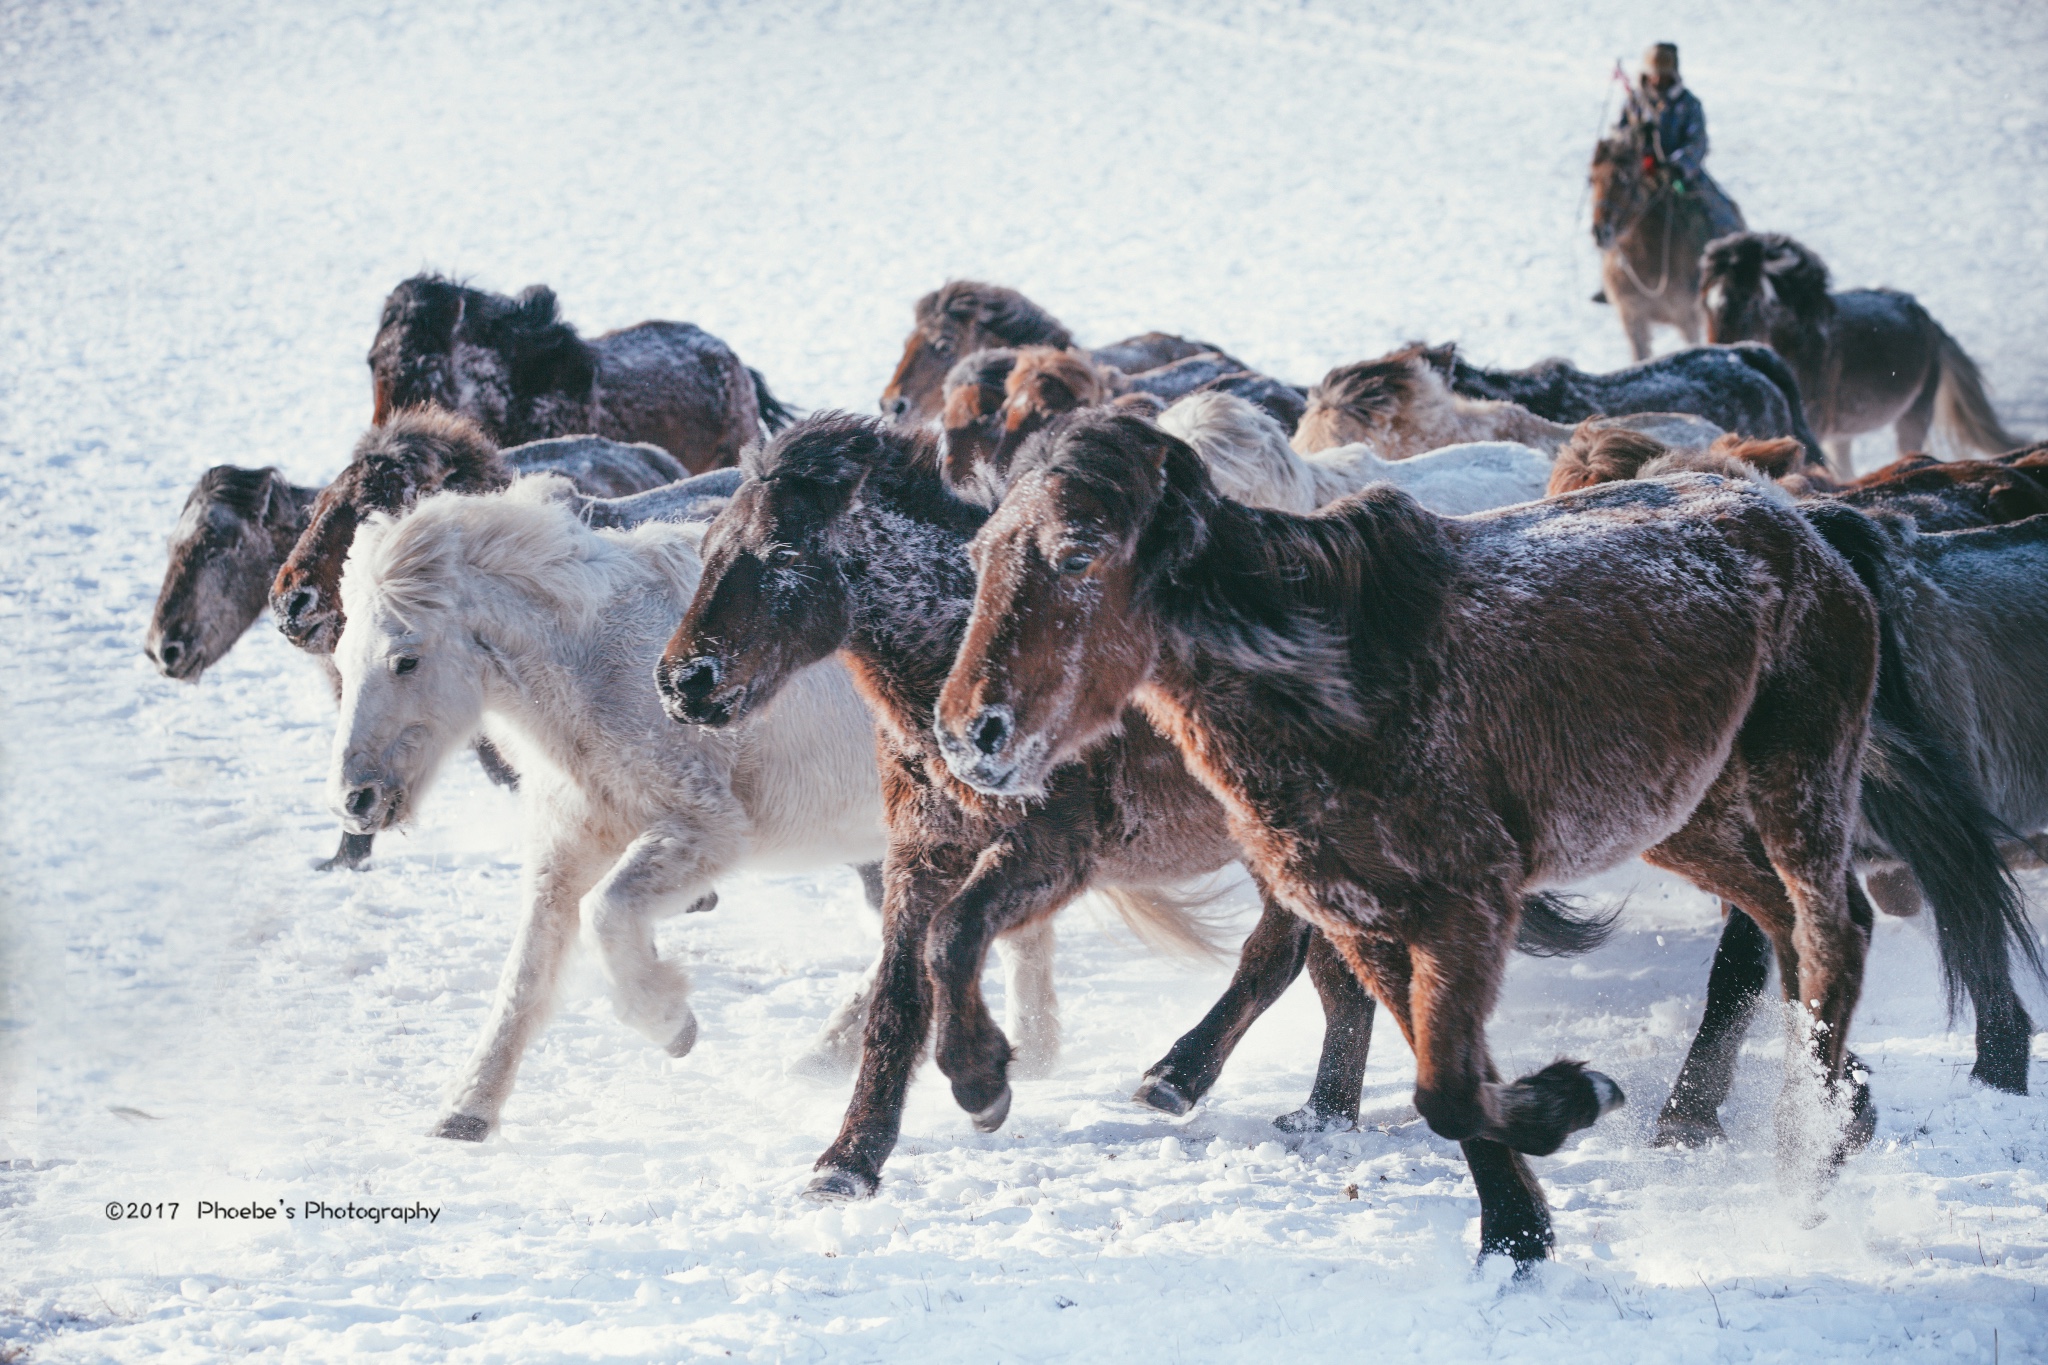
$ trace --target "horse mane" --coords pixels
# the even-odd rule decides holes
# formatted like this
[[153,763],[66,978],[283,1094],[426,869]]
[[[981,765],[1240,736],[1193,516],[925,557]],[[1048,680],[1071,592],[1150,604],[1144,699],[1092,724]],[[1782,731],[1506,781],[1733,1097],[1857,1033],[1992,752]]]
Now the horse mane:
[[331,490],[356,502],[358,511],[399,512],[421,495],[442,490],[480,492],[504,487],[512,483],[513,473],[483,429],[469,417],[430,405],[399,410],[382,425],[369,428],[355,446],[348,465],[331,485]]
[[1044,416],[1102,403],[1111,395],[1103,376],[1085,356],[1073,350],[1041,345],[1022,347],[1015,352],[1016,360],[1005,382],[1005,405]]
[[[574,513],[574,484],[558,474],[537,474],[481,496],[447,492],[425,498],[405,515],[372,514],[358,530],[341,583],[345,609],[350,619],[365,619],[373,600],[413,629],[427,616],[467,602],[490,614],[490,600],[462,592],[463,581],[474,574],[505,583],[548,616],[587,627],[616,596],[628,559],[643,564],[652,550],[654,572],[672,580],[685,579],[697,569],[701,528],[654,521],[624,532],[592,530]],[[510,617],[493,616],[496,621],[518,627]]]
[[1157,420],[1159,427],[1185,442],[1201,458],[1219,492],[1243,503],[1306,513],[1317,505],[1314,471],[1290,446],[1285,430],[1262,408],[1228,393],[1202,389],[1172,404]]
[[1596,427],[1594,418],[1580,422],[1555,458],[1545,496],[1554,496],[1604,483],[1634,479],[1648,463],[1670,454],[1670,448],[1650,436],[1621,427]]
[[261,525],[271,509],[273,477],[287,491],[291,487],[275,467],[251,469],[229,465],[218,465],[210,468],[201,476],[187,500],[187,507],[197,503],[224,507],[246,522]]
[[1003,402],[1006,380],[1017,362],[1018,352],[1015,348],[1002,347],[977,350],[956,363],[943,380],[944,407],[943,426],[953,429],[994,414]]
[[1359,361],[1331,369],[1308,393],[1308,410],[1324,407],[1346,411],[1368,425],[1394,416],[1423,389],[1429,371],[1438,369],[1437,353],[1417,341],[1377,359]]
[[839,410],[809,414],[765,443],[742,452],[741,467],[746,476],[765,482],[807,484],[824,488],[872,490],[912,517],[951,526],[978,526],[988,511],[954,496],[941,477],[939,437],[925,429],[905,430],[876,418]]
[[1803,445],[1793,438],[1751,439],[1725,434],[1705,450],[1674,450],[1646,434],[1619,427],[1596,428],[1597,418],[1581,422],[1556,457],[1546,495],[1551,496],[1611,482],[1660,477],[1683,472],[1704,473],[1763,487],[1779,501],[1791,503],[1791,494],[1775,483],[1805,455]]
[[1017,472],[1040,469],[1086,487],[1120,523],[1145,527],[1136,550],[1141,595],[1156,603],[1172,649],[1191,660],[1212,656],[1250,680],[1261,712],[1323,734],[1356,730],[1369,697],[1404,672],[1440,619],[1451,548],[1439,520],[1391,485],[1374,485],[1310,517],[1248,507],[1220,496],[1198,454],[1185,442],[1152,424],[1102,408],[1075,413],[1025,448]]
[[1014,289],[977,281],[953,280],[919,299],[915,306],[915,324],[927,335],[937,339],[948,323],[970,326],[978,325],[1011,346],[1042,344],[1065,348],[1074,344],[1071,334],[1055,317]]
[[588,397],[596,377],[595,356],[572,324],[562,318],[556,294],[546,285],[532,285],[510,299],[471,290],[491,302],[485,311],[481,333],[506,359],[508,377],[515,397],[526,398],[558,393],[580,398]]

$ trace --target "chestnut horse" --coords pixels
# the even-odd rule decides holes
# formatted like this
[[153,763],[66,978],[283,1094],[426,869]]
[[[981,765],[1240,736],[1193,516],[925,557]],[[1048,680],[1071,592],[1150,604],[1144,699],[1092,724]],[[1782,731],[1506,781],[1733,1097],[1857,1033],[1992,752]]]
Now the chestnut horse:
[[1831,293],[1828,268],[1809,248],[1781,233],[1740,233],[1714,240],[1702,261],[1700,287],[1709,341],[1767,341],[1797,373],[1809,421],[1826,450],[1836,478],[1852,478],[1851,447],[1854,436],[1891,425],[1901,453],[1922,449],[1930,430],[1938,428],[1957,445],[1997,453],[2021,444],[2000,425],[1975,362],[1909,293],[1874,288]]
[[[1066,349],[1075,345],[1072,335],[1058,319],[1014,289],[980,282],[955,280],[920,298],[914,308],[914,324],[898,364],[882,394],[879,408],[891,420],[918,426],[941,416],[943,383],[955,364],[977,351],[1001,347],[1045,346]],[[1151,331],[1089,352],[1092,361],[1134,375],[1197,355],[1211,352],[1228,361],[1217,346]],[[1240,362],[1230,361],[1227,373],[1248,369]]]
[[[1544,1155],[1622,1101],[1612,1081],[1572,1061],[1502,1084],[1483,1036],[1524,897],[1642,855],[1756,912],[1781,955],[1794,1032],[1779,1123],[1782,1160],[1809,1181],[1829,1169],[1841,1139],[1847,1030],[1859,990],[1871,911],[1848,871],[1859,767],[1878,662],[1876,613],[1866,588],[1802,517],[1746,487],[1702,476],[1616,485],[1458,520],[1434,516],[1394,489],[1371,488],[1314,517],[1248,508],[1220,498],[1187,445],[1130,417],[1083,411],[1026,448],[1005,503],[975,536],[975,612],[937,710],[938,741],[956,778],[993,797],[1028,797],[1117,726],[1134,700],[1220,800],[1263,888],[1319,927],[1402,1028],[1417,1058],[1416,1107],[1435,1133],[1462,1142],[1482,1200],[1481,1251],[1539,1260],[1553,1241],[1542,1193],[1521,1154]],[[1000,1084],[1000,1047],[950,1059],[956,1086]],[[1631,686],[1611,686],[1614,658],[1630,659]]]
[[375,425],[403,408],[431,403],[470,416],[495,443],[505,447],[551,437],[590,433],[625,442],[650,441],[676,456],[692,474],[732,464],[743,446],[784,425],[793,414],[774,398],[760,373],[744,366],[726,343],[688,322],[648,321],[586,341],[562,318],[553,290],[538,284],[508,298],[429,273],[405,280],[387,296],[368,359],[373,381]]
[[1657,155],[1653,123],[1632,121],[1597,143],[1589,172],[1594,240],[1601,252],[1604,295],[1616,308],[1637,362],[1650,359],[1652,326],[1662,324],[1676,328],[1690,345],[1699,345],[1706,323],[1699,299],[1700,256],[1711,236],[1708,213],[1698,199],[1679,191],[1677,170]]

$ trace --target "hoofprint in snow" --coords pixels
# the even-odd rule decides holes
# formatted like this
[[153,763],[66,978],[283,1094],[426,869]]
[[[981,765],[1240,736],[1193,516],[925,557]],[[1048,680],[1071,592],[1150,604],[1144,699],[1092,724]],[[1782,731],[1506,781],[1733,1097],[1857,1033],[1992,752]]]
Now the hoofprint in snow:
[[[1306,1092],[1320,1020],[1304,986],[1252,1031],[1208,1103],[1178,1122],[1127,1102],[1140,1070],[1208,1006],[1225,973],[1157,959],[1083,905],[1060,924],[1061,1071],[1021,1085],[1005,1128],[981,1137],[928,1073],[875,1202],[817,1209],[795,1197],[837,1124],[846,1088],[784,1075],[873,952],[853,874],[728,879],[717,911],[669,924],[660,943],[695,979],[698,1047],[678,1062],[618,1022],[587,963],[523,1069],[499,1138],[475,1148],[425,1136],[487,1008],[519,900],[515,801],[458,764],[410,836],[385,838],[368,873],[317,877],[334,709],[321,680],[262,624],[197,688],[158,679],[139,654],[166,533],[205,466],[276,464],[299,483],[331,476],[370,412],[363,356],[384,291],[426,265],[507,290],[545,279],[590,333],[660,315],[704,325],[803,406],[870,406],[899,350],[913,298],[954,274],[1017,284],[1093,344],[1153,326],[1211,338],[1297,381],[1412,338],[1457,339],[1487,363],[1623,363],[1620,327],[1584,300],[1596,279],[1578,198],[1609,58],[1673,38],[1713,120],[1715,170],[1755,223],[1811,243],[1842,284],[1911,289],[1984,365],[2009,426],[2042,426],[2048,357],[2037,345],[2048,107],[2033,81],[2048,35],[2022,11],[1814,12],[1828,49],[1789,50],[1777,10],[1668,10],[1650,35],[1626,6],[1488,6],[1421,17],[1401,8],[1129,3],[992,11],[890,3],[827,16],[774,6],[683,14],[221,4],[176,13],[21,6],[0,17],[8,137],[0,147],[0,595],[7,879],[0,1040],[0,1350],[51,1360],[400,1353],[435,1358],[1228,1359],[1259,1349],[1443,1359],[2031,1359],[2048,1346],[2048,1141],[2041,1103],[1972,1087],[1969,1037],[1942,1019],[1923,924],[1881,920],[1853,1044],[1873,1069],[1880,1128],[1805,1228],[1776,1188],[1768,1132],[1781,1043],[1762,1025],[1747,1044],[1723,1149],[1685,1155],[1650,1149],[1648,1129],[1696,1020],[1717,922],[1703,896],[1639,870],[1590,888],[1629,903],[1617,943],[1576,963],[1517,961],[1490,1036],[1510,1071],[1582,1055],[1617,1077],[1634,1101],[1538,1168],[1557,1208],[1559,1258],[1524,1288],[1471,1268],[1477,1209],[1457,1154],[1414,1117],[1406,1050],[1383,1028],[1359,1132],[1284,1140],[1268,1123]],[[296,1211],[293,1219],[197,1218],[199,1201]],[[432,1220],[346,1217],[350,1207],[438,1209]]]

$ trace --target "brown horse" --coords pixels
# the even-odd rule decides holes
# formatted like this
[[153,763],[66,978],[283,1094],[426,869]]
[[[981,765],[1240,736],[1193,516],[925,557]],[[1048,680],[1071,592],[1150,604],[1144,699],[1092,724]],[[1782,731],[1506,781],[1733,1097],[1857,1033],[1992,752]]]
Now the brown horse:
[[[918,426],[941,416],[943,384],[948,373],[960,361],[980,350],[1029,346],[1074,347],[1073,336],[1058,319],[1014,289],[980,282],[955,280],[920,298],[914,307],[915,322],[897,366],[880,398],[881,412],[892,420]],[[1089,352],[1093,362],[1133,375],[1203,353],[1222,354],[1219,347],[1151,331]],[[1248,368],[1231,361],[1230,372]]]
[[1594,239],[1601,252],[1605,298],[1615,305],[1637,362],[1650,359],[1652,326],[1662,324],[1676,328],[1691,346],[1700,342],[1707,323],[1699,299],[1700,257],[1712,235],[1707,211],[1696,197],[1679,192],[1675,167],[1657,157],[1653,124],[1632,120],[1596,145],[1589,172]]
[[793,415],[774,398],[760,373],[744,366],[727,344],[692,324],[651,320],[586,341],[562,318],[553,290],[539,284],[508,298],[427,273],[400,283],[386,299],[369,357],[374,396],[373,423],[380,424],[396,411],[429,403],[466,414],[501,447],[587,432],[624,442],[649,441],[672,453],[692,474],[735,463],[740,448],[783,426]]
[[587,498],[613,499],[654,489],[687,477],[683,464],[658,446],[583,436],[532,442],[501,452],[473,420],[435,406],[400,411],[362,435],[347,466],[313,503],[306,528],[275,575],[269,598],[281,631],[297,646],[317,654],[330,654],[344,624],[339,593],[342,568],[360,521],[371,512],[398,514],[434,491],[485,492],[506,486],[518,474],[547,471],[563,474]]
[[[1381,357],[1335,367],[1309,392],[1306,409],[1291,439],[1295,449],[1305,455],[1354,443],[1368,444],[1382,459],[1404,459],[1449,445],[1480,441],[1514,441],[1548,453],[1555,453],[1572,435],[1572,426],[1542,418],[1514,402],[1465,396],[1452,388],[1456,349],[1414,343]],[[1717,425],[1688,413],[1634,412],[1598,421],[1654,433],[1668,444],[1689,448],[1703,447],[1724,433]]]
[[[1847,1026],[1859,993],[1870,908],[1848,873],[1860,760],[1877,666],[1877,618],[1867,589],[1797,513],[1745,487],[1701,476],[1612,486],[1462,519],[1437,518],[1394,489],[1374,487],[1309,518],[1224,501],[1189,447],[1142,421],[1083,411],[1022,451],[1011,493],[973,542],[979,585],[968,633],[937,710],[938,740],[956,777],[989,795],[1027,796],[1111,731],[1133,699],[1222,803],[1263,887],[1329,935],[1360,979],[1397,1018],[1417,1057],[1416,1106],[1435,1133],[1464,1143],[1482,1198],[1482,1251],[1542,1258],[1552,1240],[1542,1194],[1520,1154],[1546,1154],[1621,1101],[1614,1083],[1572,1061],[1502,1084],[1483,1038],[1524,897],[1640,854],[1756,912],[1780,953],[1795,1032],[1779,1129],[1787,1166],[1809,1180],[1827,1169],[1839,1142]],[[1614,658],[1630,659],[1631,685],[1611,686]],[[1812,1093],[1816,1071],[1834,1100]]]
[[1809,421],[1838,479],[1852,478],[1851,445],[1855,435],[1892,426],[1900,452],[1922,450],[1930,430],[1938,429],[1958,445],[1996,453],[2022,444],[2000,425],[1975,362],[1911,295],[1891,290],[1830,291],[1828,267],[1809,248],[1781,233],[1740,233],[1715,240],[1704,253],[1699,284],[1710,342],[1766,341],[1786,359],[1796,373]]
[[194,682],[225,654],[262,613],[272,581],[306,526],[318,489],[291,484],[275,468],[251,469],[222,465],[207,470],[188,497],[169,543],[169,561],[145,640],[145,652],[166,678]]

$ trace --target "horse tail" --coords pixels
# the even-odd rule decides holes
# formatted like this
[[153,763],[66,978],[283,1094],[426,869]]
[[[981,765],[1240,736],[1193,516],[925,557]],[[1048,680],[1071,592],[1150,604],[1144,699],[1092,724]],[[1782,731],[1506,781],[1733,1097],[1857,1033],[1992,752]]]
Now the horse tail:
[[1953,441],[1994,455],[2018,448],[2024,443],[2004,428],[1995,413],[1976,363],[1946,331],[1929,318],[1938,338],[1939,378],[1935,402],[1935,424]]
[[[1826,455],[1807,421],[1800,387],[1794,371],[1781,355],[1766,344],[1745,341],[1727,348],[1753,369],[1771,381],[1782,393],[1790,411],[1790,431],[1785,434],[1797,439],[1805,450],[1808,464],[1826,465]],[[1760,435],[1764,433],[1739,433],[1745,435]]]
[[784,404],[773,395],[763,374],[752,367],[747,367],[747,372],[751,378],[762,424],[771,436],[781,431],[800,416],[799,411]]
[[1845,558],[1877,602],[1880,628],[1879,672],[1861,786],[1861,810],[1872,832],[1904,861],[1932,907],[1943,987],[1951,1017],[1965,992],[1980,1002],[2011,998],[2011,948],[2039,976],[2044,966],[2030,932],[2019,887],[1999,852],[1999,839],[2014,837],[2003,821],[1985,805],[1973,774],[1942,740],[1929,719],[1931,701],[1905,660],[1897,619],[1904,593],[1891,567],[1892,545],[1876,523],[1847,506],[1812,502],[1800,509],[1826,542]]
[[1095,886],[1095,894],[1112,907],[1135,937],[1157,952],[1181,957],[1215,959],[1225,957],[1223,941],[1228,935],[1227,917],[1202,914],[1232,890],[1226,885],[1214,889],[1193,891],[1163,887]]
[[1577,912],[1577,899],[1552,893],[1536,893],[1524,898],[1516,943],[1517,951],[1536,957],[1565,957],[1582,955],[1603,945],[1610,936],[1621,912],[1619,907],[1604,915]]

